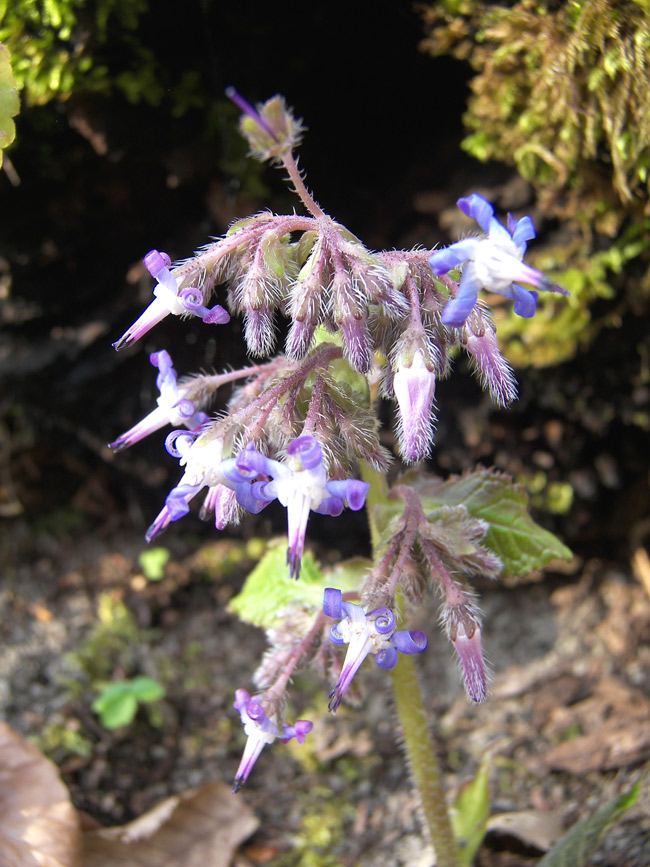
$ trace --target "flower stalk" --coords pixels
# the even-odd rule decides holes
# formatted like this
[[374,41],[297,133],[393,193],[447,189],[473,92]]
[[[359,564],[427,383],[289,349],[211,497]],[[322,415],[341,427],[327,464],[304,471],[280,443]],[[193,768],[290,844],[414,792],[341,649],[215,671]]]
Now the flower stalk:
[[[391,685],[407,763],[410,769],[414,787],[420,802],[425,829],[435,849],[437,867],[457,867],[457,851],[440,771],[418,680],[415,659],[410,655],[403,655],[397,668],[391,670]],[[381,532],[374,508],[387,499],[388,489],[387,477],[364,464],[362,477],[369,485],[366,501],[374,556],[377,558],[381,541]]]

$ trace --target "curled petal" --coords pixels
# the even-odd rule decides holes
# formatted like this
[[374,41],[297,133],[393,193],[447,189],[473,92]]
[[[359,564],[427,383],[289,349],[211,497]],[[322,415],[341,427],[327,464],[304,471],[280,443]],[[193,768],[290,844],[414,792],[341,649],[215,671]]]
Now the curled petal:
[[203,306],[203,296],[201,291],[197,287],[188,286],[179,291],[179,299],[183,307],[190,312],[194,312]]
[[152,250],[144,256],[143,261],[146,268],[154,279],[160,279],[160,277],[171,264],[171,260],[168,254],[160,252],[156,250]]
[[525,250],[527,242],[536,237],[536,230],[532,219],[529,215],[518,220],[514,220],[511,214],[508,214],[508,229],[516,246]]
[[385,670],[392,670],[396,665],[398,661],[398,651],[393,647],[389,647],[379,651],[375,657],[376,664]]
[[368,619],[372,621],[377,632],[382,635],[386,635],[393,632],[395,628],[395,617],[392,611],[385,607],[380,607],[375,609],[367,614]]
[[[334,624],[330,630],[329,637],[331,642],[336,645],[339,646],[346,644],[345,639],[341,636],[339,628],[339,624]],[[341,616],[339,615],[328,615],[331,616]]]
[[174,522],[185,516],[189,511],[189,507],[188,503],[198,492],[201,488],[202,484],[197,485],[179,485],[170,492],[166,499],[166,506],[169,512],[170,520]]
[[189,418],[194,415],[195,409],[194,403],[188,399],[180,399],[174,406],[178,411],[180,415],[184,418]]
[[246,706],[246,712],[250,718],[256,722],[259,722],[266,719],[267,715],[259,702],[252,698]]
[[514,311],[516,314],[524,318],[532,318],[535,314],[537,306],[537,293],[526,289],[514,283],[513,288],[513,293],[515,298]]
[[242,451],[237,459],[236,464],[238,469],[247,475],[248,478],[253,478],[260,474],[275,477],[289,471],[278,462],[268,458],[256,450],[253,443],[249,443],[246,448]]
[[449,327],[461,327],[466,320],[476,303],[481,285],[476,275],[473,263],[470,261],[463,270],[458,293],[456,297],[447,302],[441,316],[443,324]]
[[303,744],[307,735],[313,730],[313,722],[306,720],[298,720],[293,727],[295,737],[298,743]]
[[320,503],[318,507],[311,509],[319,514],[327,515],[331,517],[337,517],[344,511],[344,501],[337,497],[328,497]]
[[196,435],[182,429],[170,432],[165,440],[165,448],[170,455],[175,458],[181,458],[189,446],[191,446],[196,438]]
[[347,502],[348,507],[356,512],[365,506],[366,497],[369,489],[369,484],[359,480],[349,479],[347,480],[340,480],[330,481],[326,483],[327,490],[331,495]]
[[206,324],[227,324],[230,320],[230,315],[221,305],[216,305],[208,310],[202,318]]
[[406,654],[413,654],[421,652],[426,649],[428,642],[426,634],[421,631],[397,631],[392,637],[392,642],[399,651]]
[[474,193],[467,197],[463,197],[456,202],[461,211],[471,218],[475,220],[486,233],[489,231],[491,222],[494,216],[494,209],[490,202],[479,194]]
[[326,616],[336,619],[340,619],[343,617],[342,604],[342,593],[339,589],[331,588],[326,588],[324,592],[323,607],[323,611]]
[[320,445],[316,439],[308,434],[297,438],[290,443],[287,449],[287,454],[293,457],[299,457],[304,469],[312,469],[320,465],[322,461],[322,450]]
[[260,489],[256,485],[252,485],[246,482],[236,485],[235,490],[237,501],[241,507],[254,514],[259,514],[271,501],[260,496]]

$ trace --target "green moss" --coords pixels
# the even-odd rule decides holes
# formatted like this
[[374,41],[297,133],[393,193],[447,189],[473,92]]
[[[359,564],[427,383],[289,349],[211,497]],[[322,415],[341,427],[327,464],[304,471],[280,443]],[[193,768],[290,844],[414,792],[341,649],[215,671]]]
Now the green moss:
[[104,593],[99,596],[98,607],[98,620],[87,637],[67,658],[70,665],[81,672],[84,676],[81,680],[77,679],[70,685],[74,694],[79,695],[79,691],[83,689],[84,681],[94,687],[100,682],[110,680],[117,666],[126,670],[133,668],[137,649],[147,636],[137,625],[134,618],[122,601],[109,593]]
[[77,756],[83,758],[89,758],[92,753],[93,745],[81,732],[81,725],[78,719],[72,718],[65,719],[58,714],[45,724],[40,734],[30,739],[42,752],[55,762],[60,764],[71,756]]
[[300,827],[294,838],[292,852],[284,854],[271,862],[271,867],[338,867],[341,862],[337,849],[345,837],[346,828],[355,816],[355,808],[332,793],[328,788],[316,786],[310,789],[300,800],[303,816]]
[[[450,54],[470,63],[475,72],[464,120],[469,132],[462,146],[480,161],[497,160],[513,166],[537,189],[539,215],[561,221],[565,238],[553,248],[547,268],[551,277],[574,293],[563,314],[551,299],[532,322],[522,322],[509,312],[499,331],[515,364],[552,365],[571,357],[581,345],[589,342],[614,318],[605,312],[596,322],[589,313],[597,299],[610,298],[617,315],[646,308],[650,300],[650,223],[646,211],[649,194],[650,136],[650,22],[647,3],[628,0],[577,0],[563,5],[547,0],[523,0],[506,5],[445,0],[430,5],[423,13],[429,34],[423,46],[433,54]],[[635,276],[616,280],[626,270]]]

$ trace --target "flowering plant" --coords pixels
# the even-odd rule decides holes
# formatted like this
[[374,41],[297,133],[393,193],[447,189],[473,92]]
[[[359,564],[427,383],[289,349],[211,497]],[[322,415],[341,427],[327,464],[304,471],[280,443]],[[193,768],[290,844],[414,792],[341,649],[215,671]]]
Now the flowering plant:
[[[459,208],[477,221],[485,235],[465,239],[445,249],[370,252],[358,238],[322,210],[307,189],[294,157],[303,129],[279,96],[255,108],[233,90],[228,95],[243,110],[241,128],[254,156],[283,166],[307,214],[280,215],[264,212],[236,222],[226,234],[176,266],[158,250],[146,254],[144,264],[156,282],[153,302],[114,345],[119,350],[136,342],[166,316],[200,316],[207,329],[228,324],[231,315],[242,315],[248,352],[261,363],[224,373],[178,379],[169,354],[163,348],[149,358],[158,371],[159,406],[111,445],[117,452],[170,423],[175,427],[164,443],[183,471],[147,533],[148,541],[189,513],[191,500],[207,488],[199,514],[221,530],[277,500],[287,509],[288,539],[286,559],[272,546],[230,606],[245,621],[267,629],[270,647],[254,677],[256,695],[238,688],[234,698],[248,741],[235,781],[235,792],[244,784],[265,745],[294,738],[302,744],[314,725],[310,720],[286,721],[289,682],[296,670],[310,665],[333,674],[329,710],[335,713],[369,654],[387,672],[400,672],[391,682],[416,785],[441,864],[454,862],[444,795],[430,768],[412,760],[419,749],[432,752],[426,727],[411,724],[423,715],[413,660],[428,645],[425,631],[409,628],[430,589],[442,595],[441,621],[459,658],[468,697],[478,703],[488,695],[481,641],[481,617],[469,581],[472,575],[524,574],[570,552],[529,517],[525,493],[504,476],[486,469],[444,480],[428,474],[420,463],[429,455],[434,436],[436,381],[450,374],[452,357],[459,348],[467,353],[484,388],[503,406],[514,399],[517,388],[509,365],[501,355],[489,309],[477,300],[481,289],[512,297],[519,315],[533,316],[536,295],[516,280],[540,290],[563,291],[523,260],[526,244],[535,235],[531,218],[509,219],[507,230],[495,219],[492,206],[476,193],[459,201]],[[336,516],[366,507],[373,557],[324,572],[304,547],[310,512]],[[395,402],[395,444],[403,463],[419,465],[397,477],[390,469],[393,458],[380,441],[377,405],[381,398]],[[224,414],[208,415],[215,393],[229,383],[238,383]],[[273,355],[278,314],[290,320],[283,354]],[[212,299],[218,292],[231,313]],[[461,268],[460,283],[451,277]]]

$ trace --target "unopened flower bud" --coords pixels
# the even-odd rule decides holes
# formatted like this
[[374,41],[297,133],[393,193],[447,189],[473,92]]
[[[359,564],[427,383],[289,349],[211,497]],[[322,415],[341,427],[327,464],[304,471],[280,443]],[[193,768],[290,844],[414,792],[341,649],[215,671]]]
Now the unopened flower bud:
[[293,117],[281,96],[277,95],[268,100],[264,104],[254,107],[233,88],[228,87],[225,94],[244,112],[239,128],[249,144],[252,154],[262,161],[269,160],[281,162],[284,154],[288,154],[296,148],[300,142],[303,129],[301,122]]
[[399,409],[399,418],[397,434],[401,455],[405,461],[416,462],[426,457],[432,444],[434,431],[432,413],[436,381],[436,377],[425,357],[423,350],[418,349],[413,356],[410,364],[402,364],[398,360],[393,379],[393,388]]
[[470,602],[457,605],[450,606],[442,613],[447,632],[456,652],[462,668],[464,683],[467,694],[470,699],[477,703],[484,701],[487,695],[487,676],[482,649],[481,634],[481,627],[478,612]]

